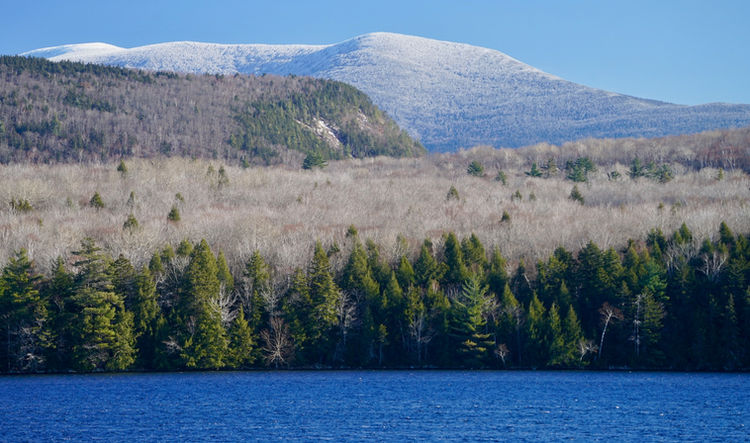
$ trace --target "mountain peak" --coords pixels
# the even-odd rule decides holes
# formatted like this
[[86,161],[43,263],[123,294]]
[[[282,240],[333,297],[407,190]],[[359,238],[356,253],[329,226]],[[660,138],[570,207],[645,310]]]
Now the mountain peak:
[[537,69],[499,51],[465,44],[386,32],[373,32],[334,44],[316,45],[221,44],[192,42],[171,42],[126,49],[100,43],[61,46],[22,53],[56,60],[70,60],[152,70],[200,73],[301,75],[338,80],[354,85],[372,98],[373,102],[392,116],[397,122],[432,151],[443,151],[483,144],[514,147],[541,142],[557,143],[589,137],[648,137],[695,132],[712,129],[750,125],[750,106],[717,104],[690,107],[627,96],[576,84]]

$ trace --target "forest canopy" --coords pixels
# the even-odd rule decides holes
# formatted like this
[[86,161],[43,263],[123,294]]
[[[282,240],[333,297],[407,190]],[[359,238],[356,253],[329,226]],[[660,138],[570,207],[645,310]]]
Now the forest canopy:
[[183,156],[193,158],[219,158],[235,164],[300,164],[305,155],[313,152],[327,159],[384,155],[399,157],[419,156],[427,151],[398,127],[395,122],[376,107],[365,94],[344,83],[302,77],[197,75],[142,71],[113,67],[12,56],[0,56],[0,163],[26,161],[48,163],[90,161],[109,161],[125,157]]

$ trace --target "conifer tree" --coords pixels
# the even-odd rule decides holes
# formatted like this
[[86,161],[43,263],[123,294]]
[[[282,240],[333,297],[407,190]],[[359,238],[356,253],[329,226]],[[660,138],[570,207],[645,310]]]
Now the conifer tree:
[[308,275],[309,293],[312,304],[313,318],[317,328],[320,332],[320,336],[326,335],[326,338],[330,339],[329,333],[331,328],[337,323],[336,308],[339,298],[339,290],[333,279],[328,258],[320,242],[316,242],[312,261],[309,268]]
[[71,351],[70,346],[72,342],[70,325],[73,320],[72,304],[73,286],[73,276],[66,268],[64,259],[58,256],[54,263],[51,277],[45,281],[42,290],[44,294],[43,298],[48,301],[49,313],[49,322],[51,331],[51,338],[47,356],[48,367],[53,369],[60,370],[71,368]]
[[133,364],[135,357],[135,338],[133,334],[133,314],[126,311],[123,298],[114,292],[114,288],[108,273],[108,259],[95,244],[93,240],[87,238],[82,241],[80,250],[73,253],[81,258],[74,265],[79,269],[74,282],[74,293],[71,299],[74,315],[70,326],[72,330],[72,349],[73,365],[75,369],[86,371],[99,370],[125,370]]
[[548,360],[547,351],[548,347],[547,336],[548,326],[545,314],[545,308],[534,292],[532,298],[529,303],[527,324],[526,325],[526,331],[527,343],[526,347],[528,359],[526,363],[533,367],[537,367],[545,364]]
[[255,342],[253,332],[244,315],[244,311],[241,306],[228,331],[228,346],[226,364],[229,367],[237,369],[247,368],[251,366],[255,359],[254,346]]
[[379,285],[373,278],[367,255],[362,245],[355,236],[353,247],[347,263],[343,271],[342,282],[342,288],[355,295],[360,294],[364,295],[366,300],[372,301],[379,297]]
[[262,324],[264,324],[268,316],[266,315],[268,308],[264,298],[264,294],[271,290],[270,283],[270,269],[258,250],[255,250],[245,267],[245,274],[247,281],[250,299],[244,303],[250,314],[248,319],[251,329],[255,331],[259,330]]
[[490,335],[484,329],[486,322],[482,311],[487,302],[486,287],[481,284],[480,279],[476,276],[470,276],[464,283],[459,297],[454,298],[451,302],[449,332],[458,352],[456,356],[458,362],[465,366],[475,368],[485,366],[493,345]]
[[482,276],[484,276],[486,265],[487,267],[487,259],[484,247],[478,237],[473,232],[470,236],[462,241],[462,251],[465,264],[468,269],[475,274]]
[[26,249],[20,249],[9,261],[3,269],[0,279],[0,335],[0,370],[35,371],[45,368],[45,353],[50,344],[50,334],[48,326],[48,315],[46,303],[41,297],[38,289],[41,276],[35,273],[33,262],[28,258]]
[[406,290],[415,284],[415,273],[413,268],[410,262],[406,256],[402,255],[400,260],[399,265],[396,271],[396,276],[399,284],[402,289]]
[[430,244],[428,240],[426,240],[421,247],[419,256],[415,262],[414,267],[416,283],[422,287],[426,287],[431,280],[437,281],[441,279],[447,270],[447,266],[442,263],[438,263],[430,251]]
[[219,295],[220,285],[216,261],[206,241],[202,239],[192,252],[190,262],[186,270],[186,282],[184,296],[181,305],[182,347],[181,357],[185,366],[189,368],[208,369],[217,369],[223,367],[227,344],[225,331],[222,325],[221,315],[214,306]]
[[549,334],[548,366],[557,367],[565,367],[569,362],[569,356],[567,352],[564,334],[557,304],[553,302],[547,314],[547,318]]
[[506,269],[507,263],[505,259],[500,252],[499,248],[495,247],[492,252],[491,258],[489,264],[489,269],[487,277],[490,292],[495,293],[499,298],[502,294],[505,286],[509,281],[509,276]]
[[447,271],[443,278],[443,282],[448,285],[453,285],[460,286],[469,276],[469,270],[466,268],[463,257],[463,253],[458,240],[454,233],[450,232],[445,238],[444,255],[445,264],[447,267]]
[[586,363],[582,360],[582,356],[579,357],[579,344],[584,338],[580,322],[579,322],[575,311],[572,305],[569,305],[567,314],[563,323],[563,328],[565,352],[565,362],[566,366],[581,366]]
[[151,273],[148,267],[143,267],[137,275],[135,279],[136,291],[132,301],[131,309],[133,313],[134,321],[134,333],[137,339],[138,359],[141,367],[149,367],[153,362],[156,347],[155,336],[155,323],[160,312],[157,300],[156,286]]
[[234,280],[228,267],[223,251],[220,250],[218,254],[216,259],[217,267],[217,276],[221,284],[224,285],[224,288],[228,293],[232,293],[234,290]]

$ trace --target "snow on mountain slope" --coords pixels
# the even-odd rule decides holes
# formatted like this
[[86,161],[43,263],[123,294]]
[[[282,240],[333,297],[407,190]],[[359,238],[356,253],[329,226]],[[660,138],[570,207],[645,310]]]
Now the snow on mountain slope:
[[337,80],[350,83],[369,95],[376,104],[391,115],[400,125],[432,151],[444,151],[481,144],[515,147],[544,141],[554,143],[590,137],[658,136],[696,132],[711,129],[750,125],[750,105],[713,104],[686,106],[636,98],[579,85],[541,71],[497,51],[469,45],[389,33],[372,33],[331,45],[302,45],[220,44],[185,42],[164,43],[128,49],[101,44],[69,45],[32,51],[22,55],[40,56],[55,60],[69,60],[154,70],[200,73],[306,75]]

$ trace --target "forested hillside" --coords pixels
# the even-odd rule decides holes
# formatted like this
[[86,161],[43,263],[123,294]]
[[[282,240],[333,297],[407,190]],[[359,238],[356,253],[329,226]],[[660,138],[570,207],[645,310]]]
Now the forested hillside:
[[44,162],[106,161],[126,157],[182,156],[186,157],[218,158],[233,164],[292,164],[298,167],[308,153],[324,160],[385,155],[400,157],[420,156],[425,150],[373,104],[367,96],[350,86],[339,82],[298,77],[261,76],[183,75],[160,72],[149,72],[68,62],[56,63],[34,58],[3,56],[0,60],[0,163],[21,161]]

